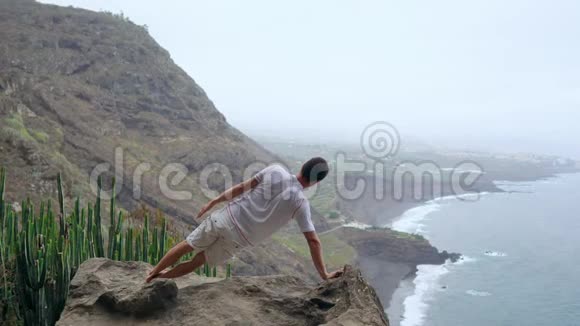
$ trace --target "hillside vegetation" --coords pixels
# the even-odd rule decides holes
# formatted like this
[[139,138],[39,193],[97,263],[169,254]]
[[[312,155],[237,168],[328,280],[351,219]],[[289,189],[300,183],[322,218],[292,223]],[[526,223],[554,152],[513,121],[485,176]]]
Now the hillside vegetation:
[[[239,182],[243,168],[255,161],[269,162],[275,159],[272,155],[230,125],[192,78],[175,64],[168,53],[151,38],[146,29],[119,15],[39,4],[32,1],[0,0],[0,164],[10,169],[11,200],[30,193],[38,199],[55,193],[54,182],[59,171],[63,173],[68,198],[88,193],[88,174],[99,163],[114,164],[116,148],[123,148],[123,178],[117,178],[122,189],[119,200],[126,209],[132,209],[142,202],[191,223],[192,210],[201,206],[205,198],[199,189],[198,174],[207,164],[218,162],[227,166]],[[159,191],[158,180],[162,168],[169,163],[181,163],[188,169],[186,178],[174,188],[193,192],[192,200],[169,200]],[[150,171],[144,174],[141,195],[137,200],[133,195],[133,171],[141,163],[150,164]],[[217,177],[210,186],[220,187]]]

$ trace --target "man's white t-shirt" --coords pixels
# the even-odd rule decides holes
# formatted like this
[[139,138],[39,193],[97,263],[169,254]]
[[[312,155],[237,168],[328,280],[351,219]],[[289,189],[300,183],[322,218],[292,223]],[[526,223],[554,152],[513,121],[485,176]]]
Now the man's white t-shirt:
[[279,165],[272,165],[255,174],[255,178],[259,182],[257,186],[232,201],[227,205],[227,209],[238,230],[249,245],[254,245],[268,238],[292,219],[296,220],[302,232],[309,232],[315,230],[311,220],[310,208],[309,203],[303,192],[303,188],[295,176]]

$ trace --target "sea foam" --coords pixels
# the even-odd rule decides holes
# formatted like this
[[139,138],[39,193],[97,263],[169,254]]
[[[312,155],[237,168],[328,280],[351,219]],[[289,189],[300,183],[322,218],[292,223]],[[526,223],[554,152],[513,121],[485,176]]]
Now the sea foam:
[[[476,259],[468,256],[463,256],[453,264],[449,259],[444,265],[419,265],[417,273],[413,283],[415,288],[414,293],[406,298],[403,303],[404,310],[403,317],[400,326],[418,326],[423,325],[429,306],[429,301],[433,300],[433,296],[439,291],[442,291],[440,280],[442,276],[450,272],[453,267],[476,261]],[[483,296],[488,292],[477,292]]]
[[355,221],[351,222],[350,222],[343,225],[343,227],[348,227],[360,229],[365,230],[371,228],[373,228],[373,226]]
[[466,263],[473,262],[477,261],[477,259],[467,256],[463,255],[453,264],[456,265],[462,265]]
[[434,199],[426,202],[423,205],[409,209],[406,211],[398,218],[389,225],[392,229],[403,232],[426,235],[425,225],[422,223],[428,216],[428,215],[440,209],[441,205],[449,201],[461,200],[462,201],[473,201],[478,200],[481,196],[489,194],[488,192],[483,192],[479,193],[468,193],[457,195],[452,195],[440,197]]
[[[403,303],[404,312],[401,322],[401,326],[419,326],[423,324],[428,310],[429,304],[436,292],[442,290],[439,282],[441,277],[450,271],[450,267],[476,261],[476,259],[471,257],[463,256],[457,262],[453,263],[449,261],[442,265],[419,265],[417,273],[413,283],[415,288],[414,293],[406,298]],[[448,201],[466,199],[466,196],[480,195],[488,193],[482,193],[480,194],[465,194],[457,196],[448,196],[437,198],[427,202],[423,205],[408,210],[391,224],[391,228],[398,231],[425,235],[426,233],[424,222],[428,217],[428,215],[439,210],[444,202]]]
[[484,297],[491,296],[492,294],[488,292],[475,290],[471,289],[466,291],[466,294],[473,296]]
[[403,232],[418,234],[425,234],[424,226],[426,226],[422,223],[429,214],[436,211],[440,209],[440,205],[434,202],[429,202],[424,205],[409,209],[410,210],[405,211],[403,215],[391,224],[392,229]]
[[484,251],[484,255],[491,257],[506,257],[507,255],[507,254],[503,252],[493,251],[486,251],[485,253]]
[[413,294],[405,299],[403,303],[404,309],[403,319],[401,321],[401,326],[417,326],[422,325],[425,319],[428,308],[428,302],[432,299],[435,292],[440,289],[439,280],[441,277],[449,272],[448,265],[447,263],[443,265],[419,265],[418,268],[417,274],[413,282],[415,289]]

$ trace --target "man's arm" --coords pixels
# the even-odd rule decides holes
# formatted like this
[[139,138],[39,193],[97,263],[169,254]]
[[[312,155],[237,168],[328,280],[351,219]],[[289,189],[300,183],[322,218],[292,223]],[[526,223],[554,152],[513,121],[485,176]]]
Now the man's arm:
[[330,273],[327,272],[324,262],[322,252],[322,247],[320,239],[315,231],[305,232],[303,233],[307,241],[309,247],[313,262],[319,274],[323,280],[334,278],[339,276],[343,273],[341,271],[337,271]]
[[259,183],[258,179],[255,177],[253,177],[228,189],[215,198],[209,201],[200,211],[197,216],[197,219],[204,215],[207,211],[211,210],[214,206],[220,203],[225,201],[229,201],[238,196],[251,189],[255,188]]

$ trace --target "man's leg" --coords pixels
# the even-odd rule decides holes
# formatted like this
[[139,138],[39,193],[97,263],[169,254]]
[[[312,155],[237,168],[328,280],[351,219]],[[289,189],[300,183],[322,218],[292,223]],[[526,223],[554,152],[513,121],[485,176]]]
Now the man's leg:
[[163,270],[177,262],[180,258],[193,250],[193,249],[186,241],[182,241],[171,249],[167,253],[159,262],[149,274],[146,280],[148,282],[157,277]]
[[199,252],[194,258],[189,261],[180,264],[168,271],[159,275],[159,278],[176,278],[188,274],[192,272],[196,269],[202,266],[205,262],[205,256],[204,252]]

